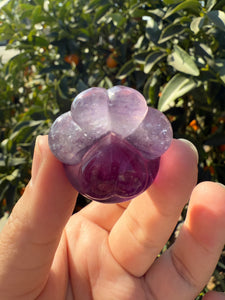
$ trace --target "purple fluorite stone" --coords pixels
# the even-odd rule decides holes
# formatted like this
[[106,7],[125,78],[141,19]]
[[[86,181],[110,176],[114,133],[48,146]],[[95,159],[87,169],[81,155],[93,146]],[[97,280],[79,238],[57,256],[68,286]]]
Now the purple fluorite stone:
[[160,157],[168,148],[172,140],[172,129],[170,124],[165,115],[155,109],[148,107],[144,98],[139,92],[131,88],[120,86],[116,86],[107,90],[103,88],[91,88],[79,94],[72,103],[71,111],[64,114],[57,118],[50,129],[49,138],[50,149],[57,158],[64,163],[66,174],[72,185],[83,195],[92,200],[109,203],[126,201],[140,194],[150,186],[156,177],[159,167],[160,161]]

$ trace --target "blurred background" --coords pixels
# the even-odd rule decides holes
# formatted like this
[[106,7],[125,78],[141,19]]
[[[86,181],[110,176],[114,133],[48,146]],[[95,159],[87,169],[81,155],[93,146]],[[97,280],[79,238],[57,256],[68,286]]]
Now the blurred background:
[[[40,134],[48,134],[49,128],[57,116],[70,109],[71,102],[78,93],[90,87],[97,86],[109,88],[115,85],[125,85],[136,89],[144,95],[148,104],[164,112],[172,124],[175,138],[186,138],[193,142],[199,151],[199,182],[206,180],[218,181],[225,184],[225,8],[225,1],[208,0],[204,1],[192,0],[155,0],[151,1],[135,0],[77,0],[71,1],[49,0],[0,0],[0,148],[0,217],[11,210],[23,191],[30,178],[33,150],[36,136]],[[214,289],[225,291],[225,252],[223,252],[210,284],[206,289]],[[86,205],[88,200],[79,195],[76,211]],[[173,241],[173,236],[166,247]],[[184,211],[180,223],[185,215]]]

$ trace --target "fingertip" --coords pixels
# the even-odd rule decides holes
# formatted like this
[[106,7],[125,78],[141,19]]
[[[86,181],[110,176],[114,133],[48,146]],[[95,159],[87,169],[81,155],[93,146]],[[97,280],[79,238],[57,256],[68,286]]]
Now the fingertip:
[[196,158],[198,163],[199,157],[198,151],[194,144],[190,141],[186,139],[179,139],[177,140],[187,146],[188,149],[192,151],[193,154]]
[[31,176],[32,184],[34,184],[34,182],[37,176],[40,169],[40,167],[43,161],[50,156],[51,159],[54,159],[53,155],[50,150],[48,144],[48,137],[47,135],[43,136],[39,135],[40,136],[37,136],[35,143],[33,159],[31,172]]
[[225,213],[225,187],[223,184],[215,182],[207,181],[205,181],[198,184],[193,191],[192,196],[193,200],[190,202],[194,205],[201,204],[208,208],[209,209],[214,210],[223,215],[224,217]]
[[223,247],[225,240],[225,190],[224,186],[218,183],[206,181],[198,184],[193,191],[191,197],[187,216],[186,221],[187,226],[192,234],[205,247],[211,251],[215,251]]
[[162,155],[160,163],[159,175],[161,175],[160,173],[171,175],[176,174],[180,176],[181,176],[194,168],[195,174],[197,170],[198,157],[198,153],[197,150],[193,144],[187,140],[177,139],[173,139],[171,145],[167,151]]
[[164,154],[175,156],[182,161],[184,160],[188,163],[190,163],[190,161],[193,165],[197,165],[199,157],[197,149],[193,143],[188,140],[184,139],[173,139],[171,146],[168,150],[169,150],[169,152]]
[[207,293],[203,298],[203,300],[225,300],[225,294],[221,292],[220,292],[211,291]]
[[197,170],[198,157],[197,152],[194,146],[189,142],[181,140],[173,139],[171,145],[167,151],[162,155],[160,162],[160,167],[156,178],[154,182],[147,192],[156,199],[163,199],[167,198],[169,200],[163,200],[163,204],[164,206],[166,201],[173,199],[173,204],[177,203],[180,208],[180,203],[184,204],[188,202],[192,191],[197,182]]

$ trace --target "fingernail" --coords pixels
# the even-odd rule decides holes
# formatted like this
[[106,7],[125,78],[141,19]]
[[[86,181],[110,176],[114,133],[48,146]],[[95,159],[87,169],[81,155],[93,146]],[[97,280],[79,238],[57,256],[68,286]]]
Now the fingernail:
[[186,139],[180,138],[179,140],[187,144],[193,151],[196,155],[197,159],[198,162],[199,160],[199,156],[198,151],[194,144],[188,140]]
[[40,136],[37,136],[35,144],[33,160],[32,164],[31,179],[31,183],[34,184],[42,161],[42,156],[41,145],[43,142],[43,137],[39,135]]

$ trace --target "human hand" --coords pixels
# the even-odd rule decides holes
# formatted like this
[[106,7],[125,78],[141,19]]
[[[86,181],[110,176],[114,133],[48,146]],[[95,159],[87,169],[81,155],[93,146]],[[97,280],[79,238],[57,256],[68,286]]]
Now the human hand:
[[[0,236],[0,300],[26,300],[40,299],[53,300],[74,299],[121,300],[144,299],[191,300],[195,298],[207,282],[217,263],[225,241],[225,187],[216,183],[208,182],[202,183],[195,187],[197,175],[197,155],[189,143],[175,139],[168,151],[162,156],[160,170],[154,183],[146,192],[129,202],[117,204],[105,204],[93,202],[71,217],[77,194],[66,178],[62,164],[53,156],[48,147],[47,136],[38,138],[36,145],[32,169],[32,178],[20,200],[16,204],[10,217]],[[172,233],[184,206],[191,196],[186,220],[175,243],[157,259],[158,255]],[[203,300],[214,300],[225,299],[225,294],[211,292],[205,296]]]

